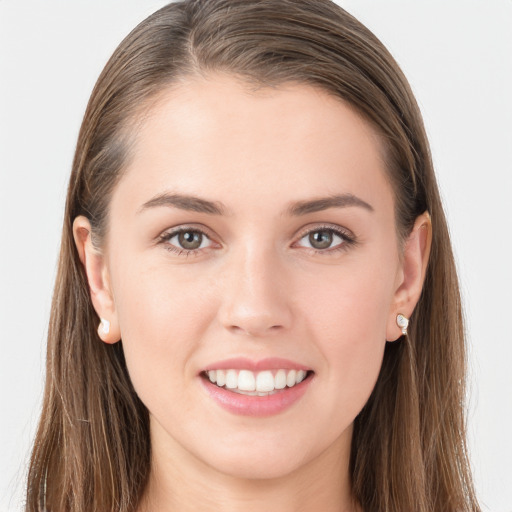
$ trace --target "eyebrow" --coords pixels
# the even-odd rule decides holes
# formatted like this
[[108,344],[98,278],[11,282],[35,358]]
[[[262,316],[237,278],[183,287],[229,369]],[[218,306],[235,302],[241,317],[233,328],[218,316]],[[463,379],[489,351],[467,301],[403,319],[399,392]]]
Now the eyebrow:
[[190,195],[174,193],[163,193],[158,195],[157,195],[142,205],[142,206],[138,211],[138,213],[150,208],[165,206],[178,208],[184,210],[197,212],[216,215],[227,215],[227,210],[223,204],[219,202],[215,202]]
[[291,216],[300,216],[332,208],[360,207],[369,211],[372,212],[374,211],[373,207],[368,203],[352,194],[339,194],[316,199],[295,202],[290,205],[286,211],[287,214]]
[[[145,202],[138,211],[138,213],[148,209],[162,206],[178,208],[183,210],[216,215],[226,215],[230,213],[226,207],[220,202],[216,201],[212,201],[191,195],[175,193],[162,193]],[[374,211],[373,207],[368,203],[354,195],[349,193],[345,194],[337,194],[326,197],[322,197],[314,199],[292,202],[285,210],[284,215],[297,217],[332,208],[359,207],[371,212]]]

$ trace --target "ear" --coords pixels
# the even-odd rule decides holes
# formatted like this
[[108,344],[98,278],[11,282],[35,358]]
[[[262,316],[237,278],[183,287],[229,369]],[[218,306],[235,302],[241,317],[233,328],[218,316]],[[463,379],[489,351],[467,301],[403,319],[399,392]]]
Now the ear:
[[73,235],[80,259],[85,270],[87,278],[93,306],[98,315],[103,320],[99,323],[98,330],[98,334],[101,340],[109,344],[116,343],[121,338],[118,320],[105,259],[102,253],[93,246],[91,238],[92,229],[89,220],[84,216],[77,216],[73,223]]
[[390,311],[387,328],[387,341],[395,341],[403,334],[397,323],[397,315],[401,314],[409,318],[412,314],[421,294],[428,264],[432,239],[432,225],[429,213],[425,212],[416,219],[414,226],[405,244],[402,257],[401,269],[398,274],[397,285]]

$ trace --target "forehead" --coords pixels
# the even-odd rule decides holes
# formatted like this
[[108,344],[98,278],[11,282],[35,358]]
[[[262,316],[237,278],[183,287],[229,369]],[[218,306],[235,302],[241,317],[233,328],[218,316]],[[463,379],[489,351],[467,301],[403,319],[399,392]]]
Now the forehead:
[[293,199],[338,193],[356,193],[378,203],[378,191],[388,187],[381,141],[372,126],[347,104],[319,88],[302,84],[285,84],[278,87],[253,89],[246,83],[225,75],[216,75],[206,78],[192,78],[161,92],[139,120],[129,164],[113,197],[121,195],[140,205],[153,195],[169,190],[206,196],[217,200],[230,201],[235,208],[249,205],[252,198],[256,204],[271,195],[277,204],[293,195]]

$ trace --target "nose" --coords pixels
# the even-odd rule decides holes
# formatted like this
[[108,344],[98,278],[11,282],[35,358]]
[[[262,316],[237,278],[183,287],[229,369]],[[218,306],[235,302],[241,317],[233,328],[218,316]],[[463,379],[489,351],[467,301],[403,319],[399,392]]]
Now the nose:
[[246,248],[233,256],[226,264],[221,278],[223,282],[221,304],[219,310],[219,318],[224,327],[231,332],[248,335],[255,337],[262,337],[286,330],[291,326],[292,317],[290,288],[286,278],[287,273],[277,255],[270,250],[264,251]]

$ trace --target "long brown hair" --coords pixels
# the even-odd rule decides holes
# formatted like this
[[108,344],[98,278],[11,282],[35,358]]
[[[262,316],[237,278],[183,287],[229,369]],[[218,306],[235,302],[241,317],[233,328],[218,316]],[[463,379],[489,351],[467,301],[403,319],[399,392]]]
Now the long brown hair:
[[432,216],[433,238],[430,260],[422,295],[411,319],[408,336],[387,346],[379,379],[367,404],[355,420],[350,464],[353,495],[366,512],[445,512],[478,511],[466,453],[464,411],[466,355],[460,297],[451,246],[421,115],[408,83],[391,55],[369,30],[330,0],[185,0],[169,4],[145,20],[125,38],[105,67],[90,98],[79,136],[68,191],[58,272],[55,287],[48,337],[47,370],[43,409],[30,465],[26,511],[46,510],[54,512],[134,511],[146,484],[150,467],[149,414],[132,387],[124,361],[122,343],[108,345],[99,341],[96,329],[99,320],[91,303],[86,277],[73,241],[72,224],[75,216],[86,215],[91,222],[95,245],[102,246],[108,220],[109,200],[129,157],[130,132],[142,109],[160,91],[191,75],[221,71],[262,87],[294,82],[318,86],[355,107],[379,132],[387,150],[387,169],[395,194],[397,230],[402,241],[408,235],[417,216],[428,210]]

